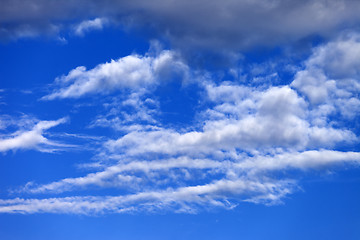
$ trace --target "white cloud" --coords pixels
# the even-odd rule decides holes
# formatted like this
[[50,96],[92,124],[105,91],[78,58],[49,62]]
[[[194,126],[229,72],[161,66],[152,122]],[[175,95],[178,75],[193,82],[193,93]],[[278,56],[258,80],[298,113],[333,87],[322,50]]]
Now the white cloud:
[[177,212],[197,212],[199,208],[210,208],[219,207],[232,208],[237,205],[232,204],[227,200],[229,196],[236,197],[241,196],[242,201],[260,202],[269,204],[278,202],[280,198],[287,194],[291,193],[292,185],[292,181],[266,182],[256,182],[244,179],[239,179],[235,180],[223,180],[215,181],[209,184],[183,187],[175,189],[169,189],[161,191],[147,191],[133,194],[118,196],[92,197],[93,196],[83,197],[49,198],[50,199],[22,199],[18,198],[10,200],[0,200],[0,213],[40,213],[44,212],[53,213],[97,214],[106,213],[116,213],[146,211],[159,211],[169,210]]
[[96,119],[91,122],[90,127],[110,127],[118,131],[130,131],[137,127],[142,128],[146,128],[143,123],[148,123],[149,128],[158,122],[155,117],[159,112],[159,102],[151,98],[146,94],[146,90],[141,90],[132,93],[128,95],[123,94],[122,96],[118,97],[114,97],[111,102],[104,104],[105,112],[107,113],[96,116]]
[[305,62],[305,69],[297,73],[295,79],[291,85],[308,98],[311,104],[317,107],[323,107],[327,105],[335,107],[326,112],[326,115],[341,113],[342,117],[348,118],[352,118],[360,113],[360,102],[358,95],[360,88],[360,61],[358,57],[360,53],[360,35],[353,33],[348,33],[340,37],[336,40],[316,48],[311,57]]
[[244,162],[239,163],[235,167],[248,170],[255,172],[271,171],[272,170],[299,169],[302,170],[327,168],[332,166],[339,165],[347,163],[353,164],[358,166],[360,163],[360,152],[344,152],[329,150],[310,150],[312,151],[298,152],[288,152],[280,154],[273,156],[259,156],[245,160]]
[[108,24],[108,19],[104,18],[96,18],[92,20],[87,20],[83,21],[75,26],[74,29],[74,33],[79,36],[82,36],[87,32],[94,30],[102,30],[104,26],[104,25]]
[[11,134],[7,134],[0,137],[0,152],[4,152],[12,150],[14,151],[20,149],[34,149],[45,152],[48,151],[50,152],[55,150],[59,147],[64,147],[69,145],[62,144],[52,141],[44,137],[44,132],[50,128],[54,127],[65,122],[66,122],[66,118],[62,118],[55,121],[40,121],[35,125],[33,126],[31,130],[26,130],[22,129],[15,132]]
[[[207,119],[202,130],[181,133],[170,129],[160,129],[152,131],[133,131],[116,140],[110,140],[106,145],[111,152],[124,152],[128,155],[135,155],[152,153],[161,154],[186,154],[196,156],[224,151],[234,151],[238,150],[247,151],[259,150],[266,151],[276,148],[302,150],[309,148],[328,147],[341,142],[354,142],[357,138],[353,133],[345,129],[336,129],[330,126],[310,125],[306,102],[293,90],[288,87],[272,87],[265,91],[261,91],[235,86],[234,91],[241,94],[222,94],[230,90],[230,85],[215,87],[209,87],[210,95],[213,99],[217,96],[229,100],[224,103],[218,98],[219,103],[210,112],[210,117],[215,115],[215,119]],[[235,96],[234,102],[232,102],[231,96]],[[249,96],[241,98],[245,95]]]
[[345,164],[359,166],[360,162],[360,153],[356,152],[344,152],[328,150],[313,150],[301,152],[283,152],[270,155],[264,155],[261,153],[252,157],[246,155],[236,154],[227,160],[223,160],[219,157],[210,159],[201,159],[191,158],[184,156],[176,158],[159,160],[151,160],[151,159],[140,161],[135,159],[126,163],[120,162],[95,173],[90,173],[84,177],[70,178],[66,178],[57,182],[41,185],[37,185],[31,182],[25,185],[19,192],[38,193],[59,193],[67,191],[73,191],[77,189],[84,189],[90,186],[96,186],[104,188],[110,188],[115,187],[134,191],[145,191],[148,187],[160,189],[166,185],[179,185],[179,182],[184,183],[196,180],[220,179],[225,179],[232,180],[240,178],[247,179],[254,181],[261,181],[262,178],[267,175],[271,176],[271,172],[293,169],[302,170],[316,169],[320,170]]
[[170,80],[178,75],[182,78],[186,78],[188,73],[188,68],[184,63],[177,59],[174,52],[165,50],[155,57],[149,56],[130,55],[107,63],[101,64],[92,69],[88,70],[82,66],[70,71],[69,74],[56,79],[56,82],[60,85],[60,89],[56,89],[53,93],[43,97],[44,100],[52,100],[58,98],[78,98],[88,94],[99,94],[109,93],[114,91],[123,89],[138,90],[156,85],[161,81]]

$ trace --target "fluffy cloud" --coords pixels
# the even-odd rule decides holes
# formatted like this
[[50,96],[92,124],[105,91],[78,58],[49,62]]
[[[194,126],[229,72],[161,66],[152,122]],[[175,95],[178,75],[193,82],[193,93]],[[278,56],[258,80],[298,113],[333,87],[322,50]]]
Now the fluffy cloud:
[[[152,131],[134,131],[116,140],[109,141],[106,146],[112,152],[125,152],[130,155],[155,153],[168,154],[186,154],[196,156],[224,151],[251,151],[256,150],[267,151],[274,148],[291,149],[301,150],[320,147],[328,147],[340,142],[351,142],[357,139],[352,132],[345,129],[336,129],[330,126],[310,125],[306,102],[293,90],[288,87],[273,87],[265,91],[259,91],[247,88],[242,91],[250,91],[245,94],[250,96],[238,102],[220,102],[209,112],[218,119],[207,119],[201,131],[192,131],[181,133],[168,129],[160,129]],[[231,89],[231,86],[209,87],[212,95],[221,95],[221,93],[213,93],[217,91],[223,92],[223,88]],[[239,86],[235,86],[235,91],[239,90]],[[233,94],[238,98],[242,96]],[[230,94],[225,98],[231,98]]]
[[124,89],[139,91],[143,88],[149,88],[160,83],[163,80],[170,80],[175,77],[187,78],[188,68],[183,62],[177,59],[174,52],[165,50],[155,57],[149,56],[130,55],[108,63],[100,64],[94,68],[89,70],[82,66],[76,68],[70,71],[69,74],[56,79],[56,83],[60,85],[60,89],[57,89],[52,93],[42,98],[45,100],[52,100],[58,98],[77,98],[89,94],[102,94]]
[[319,108],[328,109],[327,114],[333,114],[340,112],[343,118],[351,118],[359,114],[360,110],[360,102],[358,95],[360,88],[360,71],[359,73],[360,61],[357,56],[360,54],[360,38],[358,34],[352,33],[348,33],[334,41],[318,47],[314,51],[312,56],[305,62],[305,69],[297,73],[295,79],[291,85],[298,90],[308,98],[311,104]]
[[40,151],[49,152],[56,150],[58,147],[62,147],[69,146],[63,144],[52,141],[44,137],[44,132],[48,129],[56,126],[65,122],[66,122],[66,118],[62,118],[55,121],[40,121],[34,126],[33,126],[31,130],[19,130],[14,133],[1,136],[0,141],[0,152],[5,152],[10,150],[14,151],[20,149],[35,149]]

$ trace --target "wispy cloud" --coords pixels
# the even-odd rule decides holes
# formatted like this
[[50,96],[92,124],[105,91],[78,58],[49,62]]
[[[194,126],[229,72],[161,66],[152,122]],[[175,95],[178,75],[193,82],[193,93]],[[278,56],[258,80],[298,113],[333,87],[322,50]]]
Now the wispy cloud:
[[58,142],[47,139],[44,135],[44,132],[50,128],[54,127],[58,125],[66,122],[67,120],[66,118],[62,118],[55,121],[40,121],[35,124],[30,130],[22,129],[10,134],[6,134],[1,136],[0,141],[0,152],[6,152],[11,150],[14,151],[21,149],[34,149],[40,151],[47,152],[51,152],[64,147],[69,147],[70,145],[63,144]]
[[159,191],[142,192],[134,194],[118,196],[94,197],[90,196],[86,197],[72,197],[60,198],[38,199],[24,199],[0,200],[0,212],[5,213],[41,213],[45,212],[50,213],[99,214],[108,213],[120,213],[146,211],[151,212],[168,210],[178,212],[185,212],[192,213],[197,212],[197,208],[210,208],[219,207],[232,208],[236,206],[228,201],[229,195],[236,197],[239,195],[243,197],[243,201],[273,203],[279,201],[280,198],[289,193],[292,182],[283,181],[275,183],[269,182],[259,183],[241,179],[236,180],[220,180],[208,184],[202,185],[182,187],[175,189],[170,189]]
[[255,156],[251,157],[239,154],[235,158],[226,160],[214,159],[201,159],[191,158],[184,156],[170,159],[141,161],[136,160],[107,167],[102,171],[91,173],[85,176],[76,178],[68,178],[48,184],[40,185],[29,183],[19,191],[21,192],[36,193],[58,193],[83,189],[90,186],[96,186],[104,188],[110,188],[115,187],[124,189],[125,188],[134,190],[145,189],[149,186],[161,188],[169,184],[176,185],[180,182],[184,183],[201,179],[205,180],[210,179],[236,179],[240,177],[244,179],[255,181],[262,181],[261,179],[268,174],[270,175],[277,171],[292,170],[296,170],[305,171],[310,169],[317,170],[344,165],[360,165],[360,153],[356,152],[343,152],[328,150],[313,150],[301,152],[287,152],[270,155],[265,155],[259,154]]
[[95,30],[101,30],[107,23],[108,25],[108,19],[104,18],[96,18],[92,20],[87,20],[83,21],[75,26],[74,27],[74,33],[79,36],[83,36],[86,33]]
[[111,101],[104,104],[105,113],[97,116],[90,125],[91,128],[98,127],[110,127],[118,131],[130,131],[136,128],[142,129],[146,128],[145,123],[149,124],[148,126],[150,127],[157,123],[155,116],[159,114],[159,102],[150,97],[145,89],[141,89],[136,91],[129,94],[128,95],[124,94],[120,97],[114,97]]

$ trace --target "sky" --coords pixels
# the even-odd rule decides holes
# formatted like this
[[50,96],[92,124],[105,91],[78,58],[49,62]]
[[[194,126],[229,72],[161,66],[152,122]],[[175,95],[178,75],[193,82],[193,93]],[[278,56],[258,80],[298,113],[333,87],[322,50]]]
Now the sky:
[[269,239],[339,239],[356,240],[360,239],[360,19],[360,2],[349,0],[231,0],[215,1],[193,0],[113,1],[77,0],[0,0],[0,239],[12,240],[73,239],[242,239],[246,240]]

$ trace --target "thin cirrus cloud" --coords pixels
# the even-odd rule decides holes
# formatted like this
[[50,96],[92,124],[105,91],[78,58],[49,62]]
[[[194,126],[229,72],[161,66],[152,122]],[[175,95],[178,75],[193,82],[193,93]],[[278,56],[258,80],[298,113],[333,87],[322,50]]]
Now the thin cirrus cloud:
[[[215,176],[221,174],[223,178],[229,177],[233,180],[238,178],[237,174],[243,178],[261,182],[260,176],[272,172],[295,169],[303,171],[311,169],[316,169],[320,170],[332,166],[347,164],[359,165],[360,161],[360,153],[356,152],[344,152],[329,150],[312,150],[301,152],[287,152],[274,155],[260,155],[252,157],[237,156],[238,161],[234,160],[204,159],[191,158],[184,156],[170,159],[146,161],[135,160],[127,163],[121,163],[106,168],[102,171],[89,174],[85,176],[76,178],[67,178],[49,184],[37,185],[33,183],[29,183],[19,191],[36,194],[37,193],[59,193],[94,186],[106,188],[110,188],[115,186],[123,188],[138,189],[140,185],[148,185],[162,187],[162,185],[181,180],[189,181],[200,177],[195,174],[201,170],[204,178],[210,177],[215,180]],[[167,182],[161,182],[160,178],[168,178]],[[179,171],[175,171],[182,168],[186,173]]]
[[[269,182],[261,183],[257,181],[252,181],[239,179],[237,180],[221,180],[201,186],[193,186],[181,187],[177,189],[168,189],[157,192],[151,191],[122,196],[116,196],[94,197],[93,196],[40,199],[23,199],[19,198],[10,200],[0,200],[0,212],[13,213],[52,213],[93,214],[137,212],[142,211],[153,212],[166,209],[177,212],[196,213],[199,208],[205,208],[221,207],[230,209],[236,206],[227,200],[229,194],[235,196],[240,195],[247,196],[246,201],[257,202],[263,199],[270,199],[275,202],[280,197],[286,195],[289,191],[287,186],[293,183],[289,181],[280,181],[276,183]],[[252,197],[253,193],[258,197]]]

